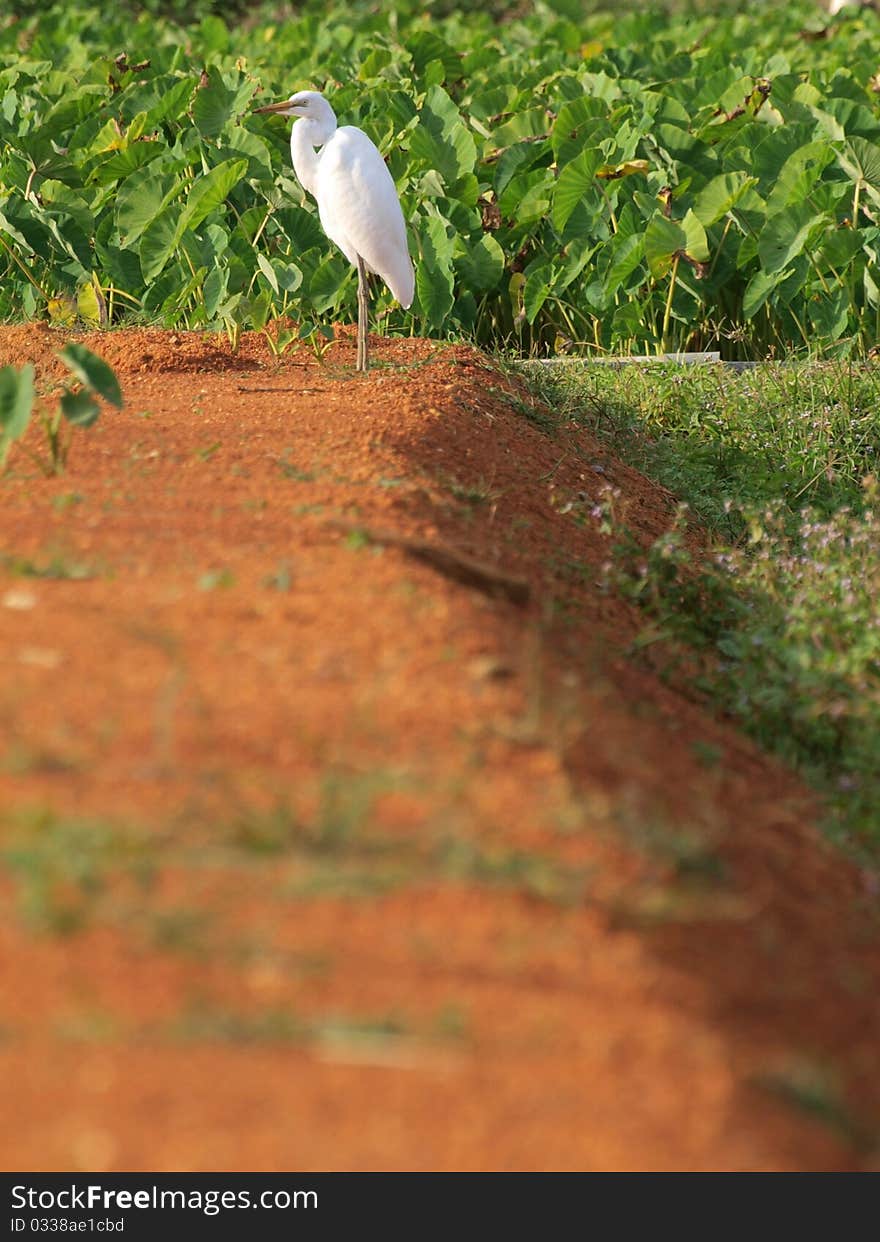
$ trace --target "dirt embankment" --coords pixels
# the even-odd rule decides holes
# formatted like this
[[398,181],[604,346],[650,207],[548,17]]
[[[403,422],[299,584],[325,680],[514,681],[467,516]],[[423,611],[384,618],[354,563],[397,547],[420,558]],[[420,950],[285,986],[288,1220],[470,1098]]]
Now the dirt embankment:
[[[377,339],[370,376],[355,375],[352,338],[336,343],[322,366],[303,349],[276,362],[258,337],[233,355],[223,341],[181,333],[130,331],[85,338],[118,371],[127,405],[75,437],[66,474],[45,480],[19,448],[0,487],[0,791],[5,862],[0,1063],[4,1169],[674,1169],[872,1168],[880,1136],[878,921],[870,880],[819,841],[811,799],[798,782],[690,698],[672,691],[626,654],[639,618],[596,586],[608,549],[588,511],[604,481],[621,488],[629,523],[649,538],[667,525],[672,498],[615,460],[583,431],[557,425],[487,360],[467,348]],[[48,379],[64,337],[33,325],[0,333],[0,364],[35,360]]]

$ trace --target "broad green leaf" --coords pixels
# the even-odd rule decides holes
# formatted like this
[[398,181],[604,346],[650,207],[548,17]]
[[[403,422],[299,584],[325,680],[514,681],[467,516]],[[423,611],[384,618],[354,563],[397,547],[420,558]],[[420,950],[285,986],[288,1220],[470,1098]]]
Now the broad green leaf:
[[552,289],[553,281],[553,273],[549,264],[544,264],[527,273],[523,296],[523,302],[526,318],[529,323],[533,324]]
[[142,235],[139,248],[139,254],[143,278],[148,283],[152,281],[162,272],[168,261],[177,251],[182,234],[180,224],[182,213],[178,206],[169,207],[153,219]]
[[276,261],[273,267],[278,283],[282,291],[289,294],[294,292],[303,284],[303,273],[300,267],[293,262],[283,263]]
[[670,270],[674,257],[678,253],[687,249],[687,237],[681,224],[658,213],[650,220],[644,236],[645,256],[651,273],[655,278],[664,276]]
[[222,163],[194,182],[186,201],[178,228],[181,236],[186,228],[196,229],[208,215],[223,203],[233,187],[239,183],[247,169],[247,160],[230,160]]
[[80,287],[77,293],[77,309],[80,316],[87,322],[97,327],[106,325],[107,317],[106,304],[100,286],[94,281],[90,281]]
[[826,141],[807,143],[792,153],[786,160],[766,200],[767,214],[771,216],[791,205],[804,202],[813,190],[827,165],[834,160],[834,151]]
[[256,89],[256,83],[246,80],[235,87],[228,86],[218,68],[212,66],[206,73],[207,81],[197,87],[193,101],[192,110],[193,122],[203,138],[216,138],[228,122],[244,112]]
[[440,216],[432,216],[428,220],[421,237],[422,247],[422,259],[416,266],[416,288],[420,312],[428,327],[432,329],[440,327],[453,308],[452,241],[448,236],[446,223]]
[[504,253],[500,245],[490,233],[485,233],[473,244],[467,247],[464,254],[457,260],[456,267],[460,280],[464,287],[478,293],[494,289],[502,277],[505,262]]
[[131,174],[123,183],[118,192],[116,203],[116,220],[122,244],[127,247],[140,238],[146,228],[164,209],[180,189],[180,182],[172,175],[163,173],[153,162]]
[[448,189],[466,174],[472,172],[476,159],[476,148],[473,137],[463,122],[456,105],[443,88],[436,84],[427,91],[419,116],[419,123],[412,133],[410,141],[410,153],[420,164],[438,171]]
[[567,102],[559,109],[551,135],[551,146],[560,166],[566,165],[586,146],[598,146],[598,135],[604,136],[611,131],[607,120],[609,109],[607,102],[588,94],[584,94]]
[[707,237],[703,226],[693,210],[688,210],[682,222],[682,227],[686,238],[685,253],[692,259],[702,263],[709,259],[709,251]]
[[746,319],[750,319],[758,312],[781,282],[789,275],[790,269],[782,272],[771,274],[759,269],[751,278],[744,292],[742,312]]
[[247,162],[246,176],[252,180],[269,183],[274,181],[271,153],[267,144],[261,137],[240,126],[231,126],[224,135],[222,153],[246,158]]
[[28,426],[34,399],[34,367],[30,363],[19,369],[13,366],[6,366],[0,370],[0,468],[4,467],[11,443],[22,435]]
[[725,216],[736,204],[755,179],[742,171],[721,174],[711,179],[695,197],[692,211],[706,229]]
[[124,183],[131,174],[161,156],[162,150],[157,143],[136,143],[124,150],[118,151],[94,165],[88,182],[99,185],[109,185],[117,183]]
[[218,314],[218,310],[226,297],[227,289],[228,273],[226,267],[216,266],[209,272],[204,284],[203,293],[206,314],[210,320]]
[[407,39],[407,46],[417,72],[423,74],[430,63],[439,61],[442,65],[444,78],[457,76],[460,72],[461,64],[461,54],[434,32],[426,30],[418,30]]
[[121,410],[123,404],[122,393],[115,373],[105,361],[79,343],[71,342],[58,354],[72,373],[89,389]]
[[279,285],[271,264],[265,256],[261,253],[257,255],[257,263],[261,271],[269,283],[275,293],[279,295]]
[[764,270],[770,274],[782,271],[803,249],[817,221],[814,210],[807,204],[796,204],[768,219],[758,239],[758,256]]
[[846,333],[849,325],[850,304],[848,290],[840,287],[826,295],[812,298],[809,303],[810,318],[816,334],[827,343],[834,343]]
[[77,392],[65,391],[61,397],[61,409],[65,418],[74,426],[89,427],[93,425],[99,416],[99,407],[89,391],[81,390]]
[[313,274],[309,284],[309,298],[316,312],[321,314],[339,305],[344,292],[345,280],[343,262],[337,254],[333,253],[320,264]]
[[861,137],[852,137],[847,141],[842,150],[837,150],[837,160],[841,167],[852,180],[865,187],[871,197],[876,203],[880,203],[880,146]]
[[552,203],[552,223],[557,232],[563,231],[573,211],[594,184],[596,172],[602,162],[602,152],[597,149],[585,149],[562,170],[555,186]]
[[619,240],[616,237],[612,261],[605,278],[605,293],[614,293],[641,263],[645,250],[645,240],[644,235],[631,235]]

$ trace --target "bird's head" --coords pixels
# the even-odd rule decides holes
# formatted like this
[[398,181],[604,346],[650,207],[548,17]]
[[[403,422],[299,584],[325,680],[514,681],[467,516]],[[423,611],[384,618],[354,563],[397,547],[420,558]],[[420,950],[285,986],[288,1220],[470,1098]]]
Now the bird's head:
[[255,108],[254,113],[271,113],[288,117],[301,118],[322,123],[326,123],[331,120],[335,123],[335,115],[330,105],[323,95],[318,92],[309,90],[294,93],[289,99]]

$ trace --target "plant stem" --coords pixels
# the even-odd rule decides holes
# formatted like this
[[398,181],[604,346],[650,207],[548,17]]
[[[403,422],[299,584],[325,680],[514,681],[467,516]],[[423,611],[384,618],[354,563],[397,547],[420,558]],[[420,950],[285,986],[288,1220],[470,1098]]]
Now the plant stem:
[[675,284],[680,256],[677,252],[674,257],[670,275],[669,289],[666,301],[661,331],[660,346],[660,353],[669,352],[668,343],[668,334]]

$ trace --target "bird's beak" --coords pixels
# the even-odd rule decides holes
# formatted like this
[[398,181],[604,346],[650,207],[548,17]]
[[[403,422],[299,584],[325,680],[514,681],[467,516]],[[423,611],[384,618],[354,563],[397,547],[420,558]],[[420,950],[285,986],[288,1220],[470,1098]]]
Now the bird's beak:
[[282,101],[265,105],[259,108],[253,109],[254,113],[281,113],[290,108],[290,100],[282,100]]

